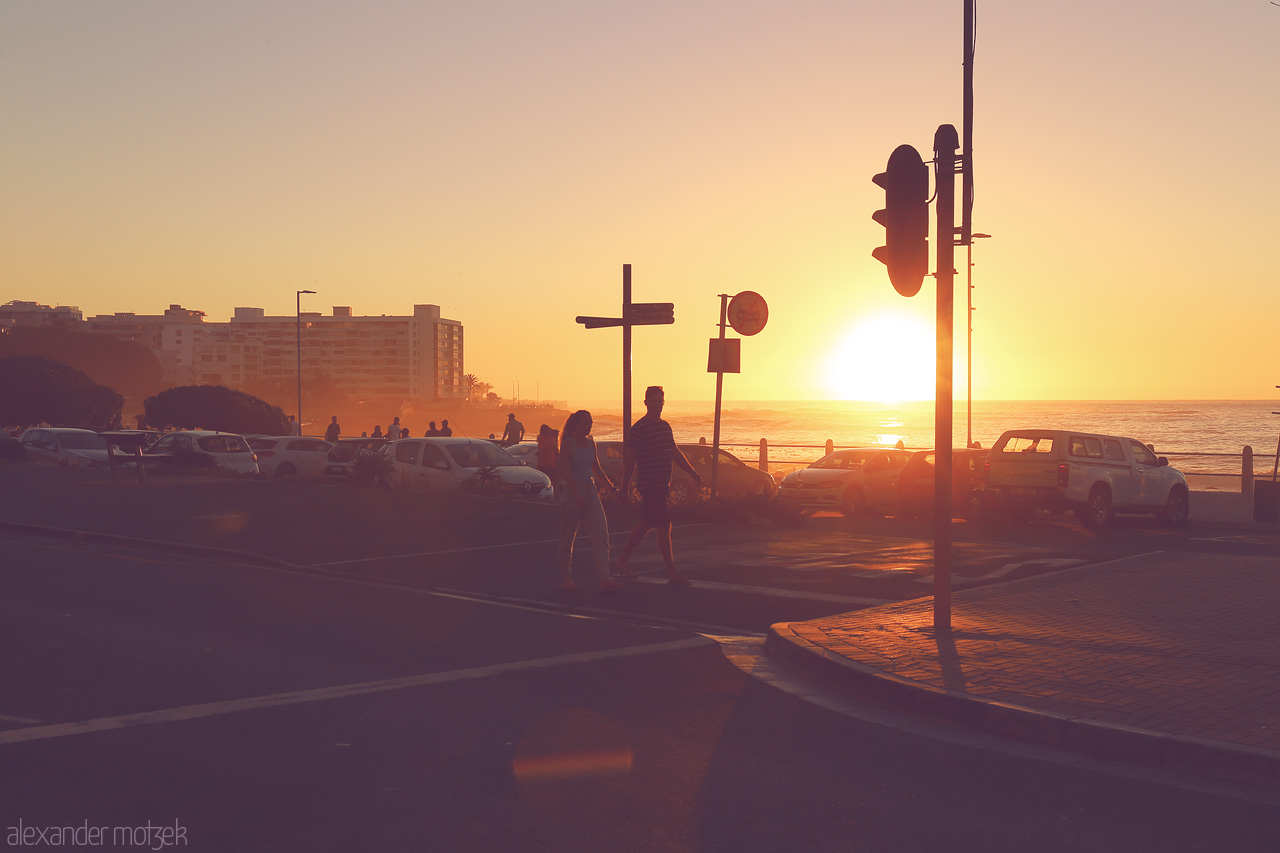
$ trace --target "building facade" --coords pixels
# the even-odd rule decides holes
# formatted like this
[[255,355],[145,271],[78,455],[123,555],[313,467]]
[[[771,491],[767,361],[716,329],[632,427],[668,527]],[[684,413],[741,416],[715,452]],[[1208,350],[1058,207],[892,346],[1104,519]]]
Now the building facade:
[[355,316],[349,306],[335,306],[331,316],[312,311],[294,315],[266,315],[263,308],[239,307],[227,323],[205,322],[204,313],[173,305],[161,315],[113,314],[89,319],[88,331],[140,342],[158,354],[170,384],[219,384],[237,388],[286,385],[298,379],[299,351],[303,383],[326,377],[341,391],[368,400],[429,400],[463,398],[463,327],[460,322],[440,317],[439,305],[415,305],[413,315]]
[[38,326],[53,322],[63,322],[75,328],[81,327],[83,323],[83,315],[79,308],[74,306],[50,306],[32,302],[14,300],[0,306],[0,331],[17,326]]

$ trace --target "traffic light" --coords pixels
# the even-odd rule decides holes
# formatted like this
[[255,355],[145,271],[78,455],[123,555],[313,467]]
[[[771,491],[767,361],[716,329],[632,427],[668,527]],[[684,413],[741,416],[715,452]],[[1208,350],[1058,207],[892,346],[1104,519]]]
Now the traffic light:
[[901,145],[892,152],[885,172],[873,176],[873,182],[885,190],[885,209],[874,211],[872,218],[886,228],[886,244],[873,250],[872,255],[887,266],[891,283],[901,295],[910,297],[918,292],[928,271],[928,170],[916,149],[909,145]]

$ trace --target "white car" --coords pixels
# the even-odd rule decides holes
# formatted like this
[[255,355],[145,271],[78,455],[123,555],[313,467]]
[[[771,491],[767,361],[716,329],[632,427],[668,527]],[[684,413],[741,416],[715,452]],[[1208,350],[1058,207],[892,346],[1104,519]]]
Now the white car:
[[391,483],[397,488],[425,491],[453,491],[469,483],[480,485],[488,478],[493,487],[519,495],[549,500],[553,493],[550,479],[536,468],[522,464],[504,449],[489,441],[457,437],[424,437],[395,440],[386,445],[378,452],[392,463]]
[[[32,428],[24,431],[20,440],[25,449],[28,458],[36,462],[73,467],[104,467],[108,465],[107,441],[92,430],[68,428]],[[122,465],[128,460],[120,459]]]
[[166,433],[144,452],[144,459],[165,462],[179,461],[184,454],[202,453],[211,456],[215,461],[218,468],[231,473],[250,474],[259,473],[256,458],[244,436],[237,434],[203,430],[183,430]]
[[908,451],[892,448],[870,446],[837,450],[805,468],[788,473],[779,486],[778,500],[781,507],[804,511],[829,510],[851,515],[888,504],[894,499],[899,474],[912,454]]
[[323,476],[328,462],[328,455],[333,446],[322,438],[292,436],[255,437],[248,442],[256,455],[260,472],[265,475],[279,478],[298,477],[318,478]]

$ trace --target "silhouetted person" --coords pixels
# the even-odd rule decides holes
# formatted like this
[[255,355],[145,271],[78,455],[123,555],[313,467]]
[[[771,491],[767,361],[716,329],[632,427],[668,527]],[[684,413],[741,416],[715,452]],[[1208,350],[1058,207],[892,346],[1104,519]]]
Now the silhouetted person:
[[446,437],[452,436],[453,433],[451,428],[450,428],[447,420],[443,420],[440,431],[440,435]]
[[400,418],[396,416],[388,427],[386,435],[390,438],[399,438],[402,427],[400,422]]
[[374,429],[370,437],[375,438],[384,438],[380,425],[375,425]]
[[325,440],[332,443],[336,443],[339,439],[341,434],[341,428],[335,415],[331,419],[331,423],[326,427]]
[[619,558],[619,569],[624,577],[635,577],[629,565],[630,556],[650,529],[655,529],[659,549],[667,568],[669,584],[688,584],[689,580],[678,574],[675,568],[672,550],[669,493],[673,462],[692,475],[698,487],[702,485],[701,477],[676,445],[670,425],[660,417],[664,404],[664,392],[662,386],[649,386],[645,394],[646,414],[632,425],[626,440],[620,499],[626,504],[633,470],[636,475],[636,487],[642,501],[640,518],[630,535]]
[[501,443],[508,445],[517,443],[522,440],[525,432],[523,424],[518,421],[514,413],[509,413],[507,422],[502,436]]
[[297,422],[294,415],[288,415],[287,431],[287,435],[292,436],[301,436],[301,424]]
[[442,435],[441,431],[437,429],[435,421],[429,421],[429,427],[423,437],[435,437]]
[[563,429],[559,460],[559,470],[566,487],[561,502],[561,522],[558,552],[562,589],[573,592],[577,588],[572,577],[572,560],[575,538],[580,527],[584,528],[591,542],[596,573],[601,590],[606,592],[620,588],[621,584],[609,577],[609,543],[607,521],[596,483],[595,476],[611,491],[614,485],[600,467],[594,441],[590,434],[592,416],[585,410],[578,410],[569,416]]
[[407,427],[401,428],[398,438],[409,438],[409,431]]
[[549,477],[559,494],[562,488],[558,483],[559,479],[558,470],[558,431],[546,424],[542,424],[537,439],[537,468]]

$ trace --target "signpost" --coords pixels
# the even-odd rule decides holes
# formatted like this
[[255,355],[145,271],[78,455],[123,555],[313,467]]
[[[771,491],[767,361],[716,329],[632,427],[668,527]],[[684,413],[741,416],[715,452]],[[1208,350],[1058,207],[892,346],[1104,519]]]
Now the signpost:
[[622,318],[612,318],[589,316],[577,316],[574,321],[589,329],[621,326],[623,330],[623,437],[624,445],[630,429],[631,420],[631,330],[633,325],[674,324],[674,303],[631,303],[631,264],[623,264],[623,276]]
[[713,501],[717,498],[720,433],[723,379],[724,373],[741,373],[740,358],[741,343],[739,339],[725,339],[726,324],[744,336],[751,336],[759,333],[767,323],[768,309],[763,297],[752,291],[742,291],[730,299],[729,294],[720,294],[721,304],[719,327],[719,337],[710,340],[708,363],[708,371],[717,374],[713,437],[711,496]]

